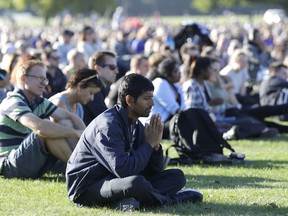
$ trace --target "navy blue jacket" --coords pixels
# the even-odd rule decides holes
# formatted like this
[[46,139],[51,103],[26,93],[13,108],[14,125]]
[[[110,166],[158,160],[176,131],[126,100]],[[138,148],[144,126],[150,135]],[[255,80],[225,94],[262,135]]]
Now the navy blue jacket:
[[90,124],[90,122],[100,114],[106,110],[107,110],[107,107],[105,103],[105,98],[107,95],[109,91],[110,87],[104,87],[102,84],[101,86],[101,91],[95,94],[93,100],[94,101],[89,101],[87,104],[83,105],[84,115],[84,116],[83,120],[86,125],[86,126]]
[[73,201],[90,186],[106,176],[112,176],[116,178],[122,178],[133,175],[140,175],[147,176],[162,170],[163,166],[163,152],[161,147],[158,151],[154,151],[150,145],[145,140],[144,131],[144,127],[138,120],[133,124],[129,123],[127,109],[115,104],[113,108],[107,110],[101,114],[90,123],[83,133],[67,164],[66,175],[67,187],[69,199]]

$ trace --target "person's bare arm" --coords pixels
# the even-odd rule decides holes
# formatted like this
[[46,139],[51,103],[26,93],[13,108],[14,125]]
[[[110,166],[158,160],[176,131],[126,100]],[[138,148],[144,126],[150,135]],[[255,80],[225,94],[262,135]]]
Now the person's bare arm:
[[86,126],[82,119],[80,119],[80,117],[73,113],[69,112],[69,111],[59,107],[52,113],[51,117],[56,120],[54,121],[64,120],[68,119],[71,120],[75,129],[83,130],[87,127]]
[[[54,99],[50,101],[58,107],[64,109],[68,111],[66,104],[61,100],[57,98]],[[50,118],[53,122],[57,122],[58,121],[50,116]]]
[[20,123],[30,129],[38,135],[45,138],[51,138],[49,139],[58,138],[75,137],[79,138],[84,130],[79,130],[62,126],[59,124],[53,122],[48,119],[42,119],[31,113],[27,113],[22,116],[18,119]]

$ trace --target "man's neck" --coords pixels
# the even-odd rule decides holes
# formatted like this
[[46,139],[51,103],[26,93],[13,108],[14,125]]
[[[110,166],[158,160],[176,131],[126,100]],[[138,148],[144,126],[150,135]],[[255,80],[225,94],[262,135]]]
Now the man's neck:
[[132,110],[128,108],[127,107],[128,115],[129,123],[131,124],[135,123],[138,119],[138,117],[133,110]]
[[102,84],[105,88],[107,87],[108,83],[104,81],[100,76],[99,78]]
[[21,89],[23,92],[28,101],[31,102],[37,98],[37,96],[36,96],[33,94],[32,94],[28,91],[24,89]]

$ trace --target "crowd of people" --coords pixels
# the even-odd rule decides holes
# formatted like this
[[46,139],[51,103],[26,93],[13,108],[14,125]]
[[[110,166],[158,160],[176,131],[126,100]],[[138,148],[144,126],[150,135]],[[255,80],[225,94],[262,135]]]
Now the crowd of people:
[[281,120],[288,120],[288,69],[288,36],[285,23],[272,25],[234,22],[228,25],[204,24],[193,22],[181,26],[153,25],[146,23],[128,27],[99,24],[84,25],[74,24],[57,28],[49,26],[39,29],[18,29],[6,27],[0,30],[0,103],[0,173],[8,178],[37,178],[49,171],[66,174],[69,199],[80,206],[108,205],[116,209],[131,210],[145,206],[158,206],[186,202],[201,202],[204,196],[194,189],[181,189],[185,186],[186,178],[180,169],[165,169],[165,157],[160,143],[162,139],[169,139],[169,122],[175,114],[190,108],[199,108],[208,112],[224,137],[228,139],[234,139],[237,132],[228,127],[225,131],[220,130],[222,123],[234,124],[230,117],[237,119],[246,116],[262,121],[265,126],[258,137],[271,137],[288,132],[288,127],[268,121],[265,117],[276,116]]

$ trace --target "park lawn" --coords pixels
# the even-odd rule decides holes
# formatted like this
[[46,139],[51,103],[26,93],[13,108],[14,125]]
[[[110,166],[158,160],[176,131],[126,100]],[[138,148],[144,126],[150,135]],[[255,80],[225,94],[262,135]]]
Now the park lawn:
[[[197,204],[184,204],[167,207],[143,209],[135,212],[124,214],[139,215],[229,215],[288,215],[288,135],[266,140],[252,140],[230,141],[231,145],[238,151],[246,154],[246,159],[254,161],[250,164],[229,166],[230,165],[189,165],[175,166],[182,169],[185,173],[187,177],[187,187],[191,187],[201,191],[204,195],[204,199],[203,203]],[[5,179],[0,176],[0,215],[89,215],[119,215],[124,213],[104,208],[78,208],[72,203],[68,201],[64,176],[48,174],[42,178],[35,180]],[[164,148],[167,148],[171,143],[168,141],[163,141]],[[172,157],[176,156],[176,151],[171,151]],[[225,154],[230,153],[225,150]]]

